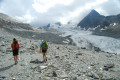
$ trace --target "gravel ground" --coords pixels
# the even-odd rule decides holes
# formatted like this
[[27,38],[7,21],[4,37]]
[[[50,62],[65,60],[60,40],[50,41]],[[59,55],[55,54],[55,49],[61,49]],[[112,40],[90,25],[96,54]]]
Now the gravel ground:
[[24,38],[32,39],[37,40],[46,40],[46,41],[58,44],[65,44],[63,41],[69,40],[68,44],[73,44],[72,39],[70,39],[70,36],[64,37],[58,36],[61,34],[59,33],[58,33],[54,31],[55,32],[50,32],[43,29],[39,29],[36,31],[32,31],[28,30],[30,31],[26,30],[16,30],[6,29],[4,30],[10,33],[21,37]]
[[[12,80],[12,78],[15,78],[17,80],[120,80],[120,63],[119,65],[120,59],[120,55],[116,54],[112,54],[99,51],[93,51],[78,47],[71,45],[69,45],[70,42],[66,44],[62,42],[67,39],[69,38],[66,38],[58,37],[58,34],[48,32],[39,30],[38,32],[32,31],[21,31],[17,33],[17,31],[0,28],[0,80]],[[20,46],[18,64],[16,65],[14,65],[14,63],[10,44],[12,40],[15,36],[18,39]],[[46,63],[42,61],[42,53],[40,53],[39,49],[39,45],[41,41],[41,39],[45,39],[43,40],[49,39],[48,44],[47,59],[48,59]],[[35,36],[39,36],[40,37],[35,37]],[[43,35],[45,36],[47,37],[43,37]],[[51,35],[51,37],[48,36]]]

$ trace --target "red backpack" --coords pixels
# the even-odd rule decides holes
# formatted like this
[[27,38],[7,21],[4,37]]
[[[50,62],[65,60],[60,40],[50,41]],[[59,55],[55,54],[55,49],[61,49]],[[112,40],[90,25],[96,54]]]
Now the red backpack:
[[19,45],[17,40],[13,41],[12,47],[14,49],[12,50],[19,49]]

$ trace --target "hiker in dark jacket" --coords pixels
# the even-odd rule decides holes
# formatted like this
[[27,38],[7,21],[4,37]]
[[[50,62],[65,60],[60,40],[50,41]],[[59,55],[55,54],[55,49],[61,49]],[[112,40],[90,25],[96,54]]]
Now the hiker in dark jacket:
[[18,57],[19,45],[18,41],[14,38],[13,37],[13,42],[11,42],[11,46],[13,53],[15,64],[15,66],[18,62],[17,59],[18,61]]
[[43,61],[47,62],[45,61],[47,61],[46,54],[48,47],[47,42],[43,40],[42,39],[42,43],[40,45],[40,54],[42,49],[43,59]]

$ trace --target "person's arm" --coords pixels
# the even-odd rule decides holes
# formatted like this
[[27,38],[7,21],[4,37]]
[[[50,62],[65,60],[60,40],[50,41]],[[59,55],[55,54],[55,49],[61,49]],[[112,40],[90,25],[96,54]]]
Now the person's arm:
[[11,47],[13,51],[13,42],[11,42]]
[[40,47],[40,54],[41,52],[41,45]]
[[46,52],[48,48],[48,43],[47,45],[47,47]]
[[13,48],[13,42],[11,42],[11,48]]
[[42,43],[40,45],[40,52],[41,54]]

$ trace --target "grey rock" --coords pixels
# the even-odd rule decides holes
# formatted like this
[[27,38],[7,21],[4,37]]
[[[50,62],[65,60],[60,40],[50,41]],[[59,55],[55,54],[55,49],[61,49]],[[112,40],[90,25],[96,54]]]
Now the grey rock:
[[11,48],[7,48],[6,51],[6,53],[12,52],[12,49]]
[[2,42],[1,46],[5,46],[5,42]]
[[2,51],[2,53],[5,53],[5,51]]
[[102,50],[101,49],[97,47],[94,47],[94,50],[98,52]]
[[35,50],[34,46],[33,45],[29,48],[32,50]]
[[1,75],[0,76],[0,80],[5,79],[3,78],[7,78],[5,76]]
[[103,79],[101,78],[103,78],[103,74],[102,73],[98,73],[99,78]]
[[86,75],[95,79],[99,79],[99,75],[93,72],[89,73]]
[[53,71],[52,75],[53,73],[53,77],[57,77],[57,75],[55,71]]
[[81,47],[81,49],[87,49],[85,47]]
[[30,63],[39,64],[39,63],[43,63],[43,61],[39,61],[37,58],[36,60],[30,61]]
[[20,53],[25,53],[25,51],[23,50],[21,50]]
[[114,67],[114,64],[108,64],[104,65],[104,66],[103,70],[108,71],[109,69]]
[[77,53],[75,58],[79,58],[77,57],[83,54],[82,53],[78,53],[78,55]]
[[90,64],[90,66],[94,66],[96,64]]
[[72,77],[74,78],[70,78],[69,80],[77,80],[77,77]]
[[50,70],[49,72],[48,70],[46,75],[49,77],[57,77],[57,73],[54,71]]
[[61,58],[59,56],[55,56],[55,58]]
[[75,58],[78,58],[77,54]]
[[83,54],[84,53],[79,53],[75,55],[79,55],[78,56]]
[[71,68],[71,64],[66,64],[65,67],[67,68]]
[[2,55],[1,53],[1,56],[5,56],[4,52],[5,53],[4,51]]
[[25,64],[20,64],[20,66],[25,66]]
[[68,57],[67,53],[65,56],[66,57]]
[[37,70],[37,72],[41,73],[41,69],[38,65],[35,69],[36,72]]
[[92,77],[93,77],[92,73],[88,73],[87,76]]
[[59,50],[59,47],[56,48]]

